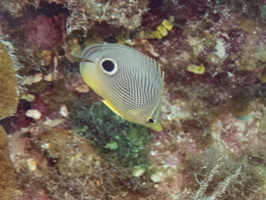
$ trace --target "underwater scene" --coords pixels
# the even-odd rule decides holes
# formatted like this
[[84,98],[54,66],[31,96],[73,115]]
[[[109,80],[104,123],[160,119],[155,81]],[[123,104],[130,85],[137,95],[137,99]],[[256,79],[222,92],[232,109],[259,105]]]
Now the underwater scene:
[[266,198],[266,0],[0,0],[0,200],[262,200]]

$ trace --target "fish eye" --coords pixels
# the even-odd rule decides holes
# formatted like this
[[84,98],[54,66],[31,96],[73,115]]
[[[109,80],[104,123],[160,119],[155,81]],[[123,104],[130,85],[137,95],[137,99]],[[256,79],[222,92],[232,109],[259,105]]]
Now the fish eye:
[[116,73],[118,69],[117,64],[113,59],[107,58],[108,59],[103,59],[100,64],[103,71],[108,74],[111,75],[112,75]]
[[148,121],[149,123],[153,124],[154,122],[154,120],[150,118]]

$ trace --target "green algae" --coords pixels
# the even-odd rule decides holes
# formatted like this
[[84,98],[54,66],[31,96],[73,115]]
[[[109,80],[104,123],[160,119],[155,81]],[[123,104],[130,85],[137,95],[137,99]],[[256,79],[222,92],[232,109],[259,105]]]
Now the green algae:
[[147,166],[148,158],[148,143],[149,137],[146,128],[139,125],[133,124],[123,119],[116,115],[108,108],[102,103],[97,102],[91,104],[87,102],[85,98],[82,98],[78,101],[74,102],[70,110],[70,124],[74,131],[87,138],[91,143],[94,148],[99,151],[103,158],[107,159],[111,162],[118,163],[122,166],[132,169],[136,166]]

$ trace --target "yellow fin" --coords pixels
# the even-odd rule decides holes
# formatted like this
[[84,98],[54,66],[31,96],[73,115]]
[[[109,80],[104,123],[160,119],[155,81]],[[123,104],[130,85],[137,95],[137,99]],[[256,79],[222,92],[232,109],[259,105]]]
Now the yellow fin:
[[103,103],[108,107],[116,114],[121,117],[122,117],[112,104],[108,101],[106,100],[102,100]]
[[155,124],[151,126],[152,129],[158,132],[162,131],[162,126],[159,124]]

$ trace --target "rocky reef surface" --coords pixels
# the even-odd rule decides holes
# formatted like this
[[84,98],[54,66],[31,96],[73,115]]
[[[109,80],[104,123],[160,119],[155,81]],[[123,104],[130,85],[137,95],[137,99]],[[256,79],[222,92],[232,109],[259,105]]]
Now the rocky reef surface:
[[[143,200],[163,199],[168,200],[213,200],[247,200],[266,199],[266,109],[265,105],[266,89],[266,2],[262,0],[178,0],[49,0],[1,0],[0,5],[0,151],[2,157],[0,164],[0,186],[1,200],[108,200],[112,199]],[[114,114],[101,102],[101,98],[84,84],[79,72],[79,56],[84,47],[95,42],[109,42],[127,45],[154,59],[161,65],[165,75],[165,91],[163,96],[162,117],[163,131],[157,132],[129,122]]]

